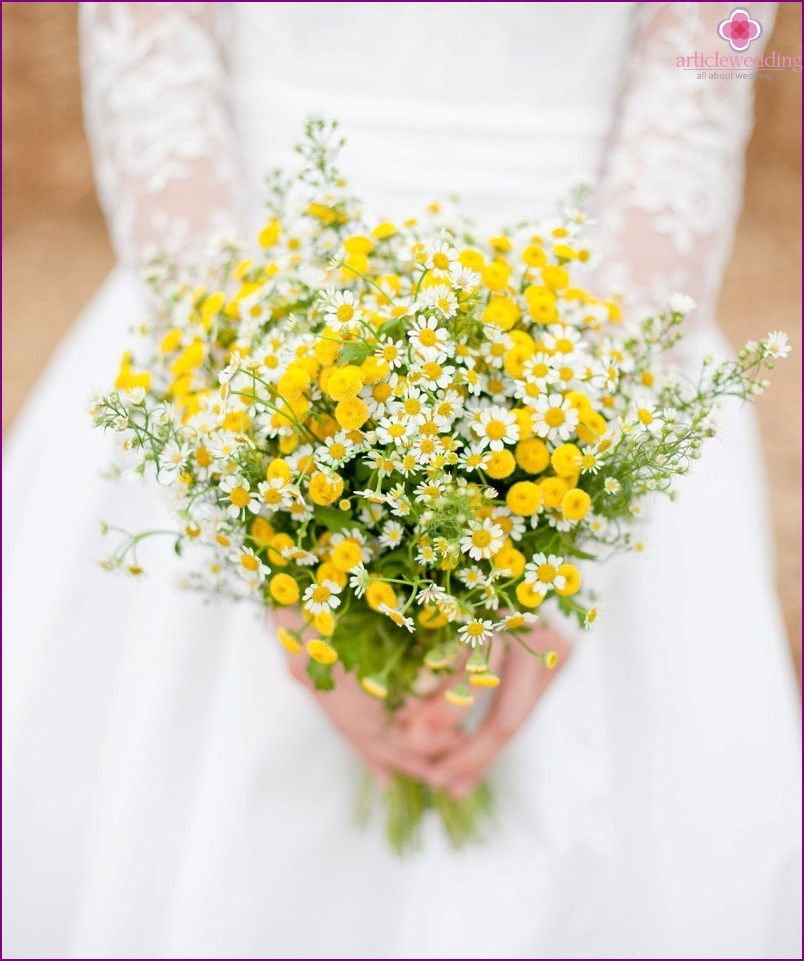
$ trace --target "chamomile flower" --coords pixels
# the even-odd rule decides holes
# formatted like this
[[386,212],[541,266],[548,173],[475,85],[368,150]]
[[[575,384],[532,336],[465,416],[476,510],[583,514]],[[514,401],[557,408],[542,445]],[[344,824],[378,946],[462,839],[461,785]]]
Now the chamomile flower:
[[431,361],[441,362],[450,354],[449,337],[447,330],[440,326],[437,317],[419,317],[408,330],[408,337],[415,352],[424,362]]
[[341,591],[339,584],[334,581],[328,580],[308,586],[303,595],[303,607],[306,612],[315,616],[327,612],[331,612],[337,608],[341,602],[339,595]]
[[482,619],[473,619],[459,629],[458,634],[461,641],[466,644],[474,648],[478,645],[482,645],[485,641],[493,635],[493,624],[491,621]]
[[470,524],[470,531],[461,538],[460,545],[462,550],[475,560],[488,559],[499,551],[504,543],[502,528],[485,518],[482,522],[475,521]]
[[574,432],[579,420],[578,411],[572,407],[570,401],[555,393],[550,395],[544,394],[538,397],[533,408],[533,430],[538,436],[553,442],[568,440]]
[[323,300],[325,313],[325,323],[337,331],[348,329],[357,325],[363,317],[363,310],[358,299],[352,291],[334,291]]
[[471,426],[473,431],[478,438],[478,443],[481,448],[487,447],[492,451],[501,451],[505,445],[515,444],[519,439],[519,428],[517,418],[513,411],[499,406],[492,406],[481,411]]
[[788,334],[779,331],[775,331],[768,334],[764,342],[765,351],[768,356],[777,359],[782,359],[788,356],[792,348],[788,342]]
[[559,571],[564,562],[562,557],[551,554],[537,553],[525,567],[524,579],[526,583],[545,593],[551,589],[560,590],[564,588],[567,579]]
[[396,625],[405,629],[411,633],[415,632],[415,624],[412,618],[403,614],[400,610],[391,607],[385,603],[381,603],[378,608],[378,611],[391,619]]
[[260,498],[250,488],[249,482],[236,474],[224,478],[220,484],[220,490],[226,497],[226,510],[230,517],[236,518],[240,517],[243,510],[247,510],[253,513],[258,513],[262,505]]
[[[457,313],[458,303],[457,298],[451,287],[444,285],[440,285],[427,288],[421,293],[421,303],[424,308],[434,310],[440,314],[443,319],[451,318]],[[449,347],[451,353],[451,345],[445,344],[445,348]]]
[[405,529],[403,525],[397,521],[389,520],[383,525],[382,532],[379,538],[380,545],[392,550],[404,543]]
[[452,269],[458,260],[458,252],[453,245],[450,236],[443,234],[427,249],[425,262],[434,277],[449,277]]

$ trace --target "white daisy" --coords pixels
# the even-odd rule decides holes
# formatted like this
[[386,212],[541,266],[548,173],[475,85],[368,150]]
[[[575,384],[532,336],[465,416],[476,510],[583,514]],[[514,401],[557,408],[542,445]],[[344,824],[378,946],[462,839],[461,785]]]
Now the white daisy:
[[474,619],[462,626],[458,632],[460,640],[474,648],[478,644],[482,645],[484,641],[492,636],[493,632],[493,623],[488,620]]
[[551,441],[562,440],[568,440],[573,433],[578,423],[578,412],[571,405],[569,401],[563,398],[559,393],[549,394],[543,394],[537,398],[533,412],[533,430],[541,437]]
[[524,581],[544,594],[550,589],[561,589],[565,586],[566,580],[564,576],[559,573],[559,569],[563,562],[563,557],[551,554],[537,553],[525,567]]
[[470,524],[470,531],[461,539],[460,544],[462,550],[475,560],[488,559],[503,548],[504,540],[502,528],[487,518],[480,522],[476,521]]
[[320,584],[312,584],[305,591],[303,597],[303,606],[305,611],[315,616],[325,612],[330,612],[339,606],[341,602],[339,595],[341,588],[335,581],[325,580]]
[[439,321],[434,317],[425,318],[420,316],[408,330],[408,336],[413,347],[417,354],[425,361],[433,360],[439,362],[448,356],[449,348],[449,339],[448,332],[439,326]]
[[788,335],[780,331],[769,332],[764,343],[766,354],[771,357],[778,359],[782,359],[788,356],[791,350],[791,347],[788,342]]
[[511,410],[498,406],[492,406],[481,411],[478,417],[471,425],[472,429],[479,439],[480,448],[488,447],[493,451],[501,451],[506,444],[516,443],[519,439],[519,428],[516,416]]
[[352,291],[336,291],[327,295],[325,303],[325,323],[329,326],[338,331],[349,328],[357,324],[363,318],[363,311],[357,298]]

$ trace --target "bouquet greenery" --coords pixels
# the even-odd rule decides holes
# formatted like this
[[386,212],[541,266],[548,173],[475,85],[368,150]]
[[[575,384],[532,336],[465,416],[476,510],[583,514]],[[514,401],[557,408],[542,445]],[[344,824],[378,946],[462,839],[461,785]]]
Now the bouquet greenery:
[[[301,147],[303,172],[292,179],[278,172],[269,179],[267,214],[254,252],[222,240],[202,270],[189,278],[163,260],[149,269],[153,308],[143,354],[124,354],[114,389],[93,402],[94,422],[118,436],[124,466],[166,488],[176,517],[175,550],[196,560],[187,583],[213,595],[248,597],[263,605],[299,609],[299,630],[277,629],[279,642],[301,659],[319,690],[332,688],[334,663],[357,675],[367,696],[382,699],[392,712],[412,696],[422,671],[451,677],[445,696],[456,705],[469,705],[477,692],[505,682],[488,665],[493,645],[521,644],[551,669],[558,655],[531,646],[528,635],[545,602],[589,628],[597,611],[583,591],[580,567],[613,551],[639,547],[634,522],[649,495],[668,494],[714,432],[718,400],[727,396],[750,398],[764,389],[763,370],[789,350],[778,332],[744,348],[734,361],[705,360],[693,378],[664,366],[663,357],[680,339],[683,317],[695,304],[678,294],[654,316],[626,322],[616,301],[596,296],[581,285],[593,264],[580,196],[549,223],[524,223],[486,239],[445,223],[437,207],[403,223],[367,220],[335,167],[341,142],[332,124],[310,121]],[[389,790],[390,833],[397,847],[407,846],[426,807],[436,808],[456,844],[475,835],[489,800],[485,786],[460,802],[400,776]],[[147,532],[124,536],[106,565],[139,574],[138,548]]]

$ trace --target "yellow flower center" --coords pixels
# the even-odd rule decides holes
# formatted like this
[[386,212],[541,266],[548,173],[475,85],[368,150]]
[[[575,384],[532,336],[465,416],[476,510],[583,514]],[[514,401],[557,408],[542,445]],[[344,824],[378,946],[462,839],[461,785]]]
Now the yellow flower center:
[[497,440],[503,438],[506,432],[506,426],[501,420],[493,419],[486,424],[486,432],[488,437],[493,440]]
[[544,416],[545,422],[551,427],[555,428],[561,426],[565,420],[564,412],[559,408],[549,408]]
[[245,508],[248,504],[250,500],[250,495],[248,491],[241,487],[236,487],[229,494],[229,499],[233,505],[239,508]]
[[392,344],[388,344],[383,347],[382,354],[384,361],[394,361],[398,356],[398,349],[396,345]]
[[436,269],[445,270],[449,267],[449,259],[447,255],[442,252],[439,252],[433,255],[433,264]]
[[428,362],[422,368],[425,375],[429,380],[437,381],[440,377],[442,373],[442,366],[435,362]]
[[404,403],[404,409],[407,414],[412,415],[418,414],[421,410],[421,404],[419,400],[415,398],[408,398]]
[[552,583],[557,573],[556,569],[552,564],[546,563],[539,564],[537,571],[537,576],[540,581],[547,584]]
[[349,304],[343,304],[338,307],[336,314],[339,321],[343,323],[347,322],[353,319],[354,315],[354,308]]
[[485,632],[485,628],[480,622],[473,622],[467,625],[466,632],[470,637],[481,637]]
[[491,533],[484,528],[482,528],[472,533],[472,542],[474,546],[481,548],[488,547],[492,539]]
[[312,593],[312,598],[315,603],[324,603],[330,598],[331,592],[329,588],[324,585],[320,585],[315,588]]
[[433,346],[437,341],[436,332],[430,328],[424,328],[419,332],[418,339],[421,344],[428,347]]
[[389,426],[388,432],[391,437],[398,438],[404,436],[405,432],[405,427],[401,424],[396,423]]
[[243,568],[249,571],[255,571],[259,568],[259,563],[257,559],[251,555],[245,554],[241,556],[240,561]]
[[574,344],[569,338],[559,338],[556,342],[555,349],[559,352],[567,354],[572,352]]
[[329,447],[330,453],[333,458],[338,459],[342,458],[345,454],[346,450],[343,444],[338,443],[334,443]]

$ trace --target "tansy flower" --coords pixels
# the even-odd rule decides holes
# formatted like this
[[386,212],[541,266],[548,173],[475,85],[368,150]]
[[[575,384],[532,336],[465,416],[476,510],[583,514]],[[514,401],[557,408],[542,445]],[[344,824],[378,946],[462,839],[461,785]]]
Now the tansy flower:
[[525,517],[531,516],[541,508],[543,500],[542,492],[538,485],[529,481],[522,481],[512,485],[506,496],[506,503],[514,514]]
[[303,608],[310,614],[317,615],[326,611],[331,611],[338,607],[341,603],[339,595],[341,588],[335,581],[326,580],[322,583],[310,585],[305,591],[303,597]]
[[296,636],[284,628],[280,627],[276,630],[277,638],[285,649],[292,654],[298,654],[302,649],[301,644]]
[[572,488],[565,493],[561,502],[561,510],[565,519],[572,521],[578,521],[584,518],[591,506],[591,500],[587,492],[577,488]]
[[278,573],[273,576],[269,583],[269,591],[272,597],[280,604],[285,606],[297,603],[299,599],[300,593],[298,585],[294,579],[289,575],[284,573]]
[[462,550],[475,560],[487,559],[494,555],[503,547],[504,541],[502,528],[485,518],[482,523],[474,522],[470,525],[470,531],[461,540],[460,545]]
[[336,650],[328,643],[322,639],[315,639],[307,642],[306,647],[308,653],[311,658],[318,663],[325,665],[330,665],[334,663],[338,660],[338,655]]
[[488,688],[496,688],[501,682],[499,676],[491,672],[484,672],[486,673],[472,674],[469,679],[469,683],[475,687]]

